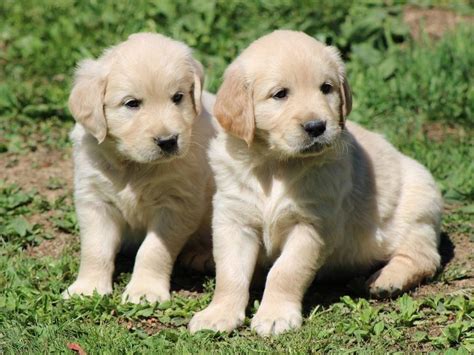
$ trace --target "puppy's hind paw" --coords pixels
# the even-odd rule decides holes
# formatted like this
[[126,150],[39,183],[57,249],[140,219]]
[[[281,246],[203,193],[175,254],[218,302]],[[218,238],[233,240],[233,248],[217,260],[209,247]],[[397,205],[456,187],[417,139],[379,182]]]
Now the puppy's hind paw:
[[372,275],[367,281],[367,285],[370,296],[381,299],[395,297],[402,293],[405,284],[403,276],[397,275],[393,275],[389,272],[384,272],[384,268],[383,268]]

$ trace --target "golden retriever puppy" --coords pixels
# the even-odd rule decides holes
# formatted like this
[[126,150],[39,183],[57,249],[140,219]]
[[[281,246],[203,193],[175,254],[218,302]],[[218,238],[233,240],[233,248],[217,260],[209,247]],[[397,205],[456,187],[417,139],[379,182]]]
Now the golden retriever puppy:
[[170,276],[175,259],[189,238],[210,235],[210,210],[214,184],[206,153],[208,142],[214,132],[207,108],[212,109],[214,99],[212,95],[205,93],[201,102],[203,72],[201,64],[192,58],[190,49],[186,45],[157,34],[141,33],[130,36],[128,40],[108,50],[97,60],[85,60],[79,64],[69,102],[69,107],[77,123],[71,134],[74,147],[75,181],[75,204],[81,232],[81,257],[78,278],[64,293],[65,298],[75,294],[90,295],[95,291],[101,294],[111,293],[115,256],[122,245],[142,242],[138,251],[131,279],[123,295],[123,300],[138,303],[142,297],[151,302],[170,299]]
[[440,263],[438,245],[442,200],[432,177],[423,166],[399,152],[381,136],[345,120],[351,109],[351,96],[343,64],[336,49],[325,45],[300,32],[276,31],[256,41],[235,60],[227,70],[215,104],[214,114],[223,128],[210,146],[211,166],[215,174],[217,190],[214,199],[213,232],[214,257],[216,265],[216,288],[212,302],[206,309],[196,314],[188,326],[193,333],[201,329],[230,331],[242,324],[249,297],[249,285],[256,265],[272,265],[267,276],[263,299],[251,323],[251,328],[261,335],[277,334],[302,325],[302,298],[317,273],[336,277],[342,270],[368,270],[377,262],[386,262],[385,266],[369,279],[370,292],[376,295],[391,295],[417,285],[425,278],[433,275]]

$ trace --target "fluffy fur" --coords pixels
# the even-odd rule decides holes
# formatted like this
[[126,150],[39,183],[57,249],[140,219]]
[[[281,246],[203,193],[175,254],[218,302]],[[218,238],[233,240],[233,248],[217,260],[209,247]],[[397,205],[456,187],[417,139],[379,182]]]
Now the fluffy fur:
[[[213,106],[214,96],[204,93],[201,105],[201,93],[203,74],[201,64],[192,58],[190,49],[183,44],[157,34],[143,33],[130,36],[128,40],[108,50],[98,60],[85,60],[79,65],[69,102],[70,109],[77,122],[71,134],[74,145],[75,185],[75,204],[81,231],[81,259],[78,278],[64,293],[65,298],[75,294],[89,295],[96,291],[100,294],[111,293],[115,257],[121,246],[140,242],[132,277],[123,295],[123,300],[137,303],[143,298],[151,302],[170,299],[170,276],[175,259],[188,239],[210,235],[211,198],[214,186],[206,155],[208,142],[214,132],[208,111]],[[157,143],[172,136],[177,136],[175,149],[168,151]]]
[[[262,302],[251,323],[251,328],[261,335],[277,334],[302,325],[302,298],[316,274],[337,277],[342,272],[367,271],[379,262],[387,263],[368,280],[371,294],[385,296],[409,289],[435,273],[440,263],[438,247],[442,200],[435,183],[429,172],[417,162],[399,152],[381,136],[345,120],[351,109],[351,97],[342,62],[336,49],[325,45],[300,32],[277,31],[256,41],[237,58],[227,69],[222,86],[218,93],[214,113],[223,128],[210,146],[211,165],[215,175],[217,190],[214,198],[213,239],[217,278],[215,294],[209,307],[196,314],[189,325],[191,332],[206,329],[230,331],[242,324],[249,295],[249,287],[255,267],[260,264],[270,266]],[[305,130],[306,123],[317,120],[325,122],[325,131],[315,138]]]

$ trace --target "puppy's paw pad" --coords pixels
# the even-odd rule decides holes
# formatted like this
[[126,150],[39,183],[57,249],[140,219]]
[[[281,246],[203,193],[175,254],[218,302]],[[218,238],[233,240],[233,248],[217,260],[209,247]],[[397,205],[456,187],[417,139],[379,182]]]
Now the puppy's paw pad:
[[198,331],[203,330],[208,330],[230,332],[236,328],[243,324],[245,316],[244,312],[230,312],[223,307],[215,306],[212,305],[202,311],[195,314],[191,320],[188,326],[189,331],[193,334]]
[[106,295],[112,293],[112,288],[111,283],[99,282],[87,280],[77,280],[62,293],[62,297],[65,299],[68,299],[75,295],[85,296],[89,296],[93,295],[94,291],[101,295]]
[[122,303],[132,303],[137,304],[147,302],[152,303],[159,302],[163,302],[171,299],[169,289],[163,287],[157,286],[152,282],[146,283],[130,282],[127,286],[122,296]]
[[251,327],[255,332],[261,336],[277,335],[293,329],[301,328],[302,322],[302,316],[300,312],[296,310],[280,311],[275,311],[273,312],[266,310],[261,311],[259,310],[252,320]]

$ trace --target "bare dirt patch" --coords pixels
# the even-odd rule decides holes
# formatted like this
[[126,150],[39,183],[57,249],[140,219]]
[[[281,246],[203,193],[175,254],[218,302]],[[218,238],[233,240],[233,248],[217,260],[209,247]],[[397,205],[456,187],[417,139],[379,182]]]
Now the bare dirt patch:
[[464,16],[448,10],[440,8],[434,8],[428,9],[415,6],[408,6],[404,8],[403,18],[405,23],[409,26],[411,35],[417,42],[422,39],[424,33],[430,38],[436,40],[440,39],[446,32],[454,29],[458,24],[463,23],[474,24],[474,16]]
[[[26,191],[30,191],[34,190],[51,203],[60,197],[67,196],[64,203],[71,204],[73,199],[71,199],[73,180],[73,167],[70,150],[68,149],[62,151],[43,149],[25,154],[3,154],[0,161],[0,165],[2,173],[0,177],[8,183],[13,183],[19,186]],[[52,237],[51,239],[44,239],[38,246],[29,246],[26,250],[27,254],[33,257],[37,257],[50,256],[54,258],[59,257],[62,253],[75,239],[73,235],[57,230],[50,219],[55,216],[56,211],[37,212],[33,211],[31,215],[24,216],[31,225],[39,224],[43,229],[45,234]]]
[[53,200],[62,195],[71,193],[73,180],[73,165],[69,149],[59,151],[55,150],[41,149],[27,154],[3,154],[1,161],[1,165],[2,173],[1,178],[6,180],[7,183],[14,183],[28,191],[35,189],[49,200]]
[[144,332],[148,335],[153,335],[164,329],[177,328],[177,326],[166,325],[162,323],[155,317],[149,318],[137,321],[134,321],[122,319],[119,320],[119,323],[123,325],[130,331],[135,331],[140,330]]
[[35,246],[28,246],[26,250],[27,255],[38,258],[48,256],[53,258],[57,258],[61,256],[65,250],[78,240],[73,235],[62,232],[54,231],[54,237],[51,239],[46,239],[42,241],[39,245]]
[[467,133],[465,128],[461,126],[455,125],[449,125],[445,123],[439,122],[425,122],[422,127],[423,133],[431,140],[437,142],[442,142],[448,138],[462,138],[467,137]]

